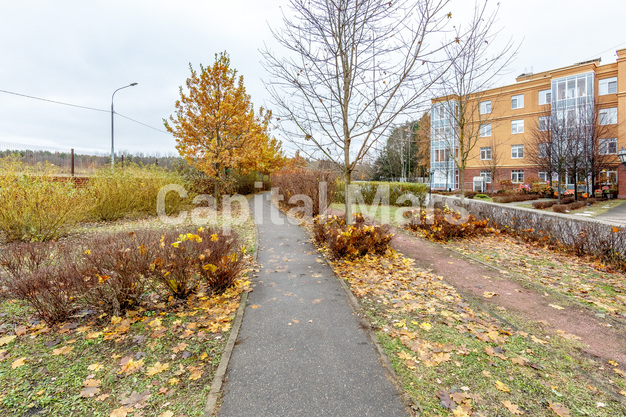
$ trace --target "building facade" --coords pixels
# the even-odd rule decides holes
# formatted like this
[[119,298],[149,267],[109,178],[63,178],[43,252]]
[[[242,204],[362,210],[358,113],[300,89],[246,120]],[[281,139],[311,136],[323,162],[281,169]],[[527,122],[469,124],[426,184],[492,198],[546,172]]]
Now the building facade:
[[[617,50],[617,62],[601,65],[599,60],[587,61],[566,67],[534,74],[521,74],[514,84],[480,92],[469,97],[464,107],[468,120],[466,128],[475,133],[475,137],[465,134],[461,144],[467,147],[465,178],[462,185],[458,170],[460,134],[455,116],[458,112],[459,98],[452,96],[441,97],[433,100],[431,112],[431,186],[435,189],[475,189],[478,185],[497,190],[505,184],[527,184],[531,181],[559,181],[565,189],[581,188],[581,184],[590,189],[590,172],[594,172],[596,186],[609,186],[618,190],[619,197],[626,197],[626,168],[618,161],[617,152],[626,145],[626,49]],[[553,150],[560,123],[569,132],[582,126],[594,126],[578,135],[591,138],[593,152],[581,153],[588,156],[594,152],[602,163],[593,162],[597,169],[584,171],[568,165],[560,175],[540,162],[550,148],[550,161],[556,160],[557,151]],[[549,132],[545,140],[550,142],[550,147],[542,148],[542,134]],[[577,162],[572,166],[587,166],[592,157]],[[564,147],[579,146],[563,142]],[[484,181],[473,181],[481,176]]]

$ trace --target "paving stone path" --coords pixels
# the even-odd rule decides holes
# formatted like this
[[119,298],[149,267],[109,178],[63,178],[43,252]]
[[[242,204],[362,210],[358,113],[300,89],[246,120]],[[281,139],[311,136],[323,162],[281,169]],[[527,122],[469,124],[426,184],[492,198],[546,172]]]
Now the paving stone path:
[[250,293],[240,333],[230,361],[223,390],[223,401],[219,415],[224,417],[269,416],[408,416],[407,412],[395,387],[382,364],[375,346],[349,302],[348,297],[331,269],[317,252],[301,228],[293,224],[270,203],[268,194],[261,194],[251,199],[259,234],[258,262],[261,266],[258,278],[253,281],[254,291]]

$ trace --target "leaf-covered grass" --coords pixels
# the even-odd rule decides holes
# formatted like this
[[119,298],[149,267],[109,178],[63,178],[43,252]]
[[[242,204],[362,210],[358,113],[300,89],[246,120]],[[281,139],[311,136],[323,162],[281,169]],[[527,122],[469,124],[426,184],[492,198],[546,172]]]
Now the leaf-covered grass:
[[552,249],[543,244],[529,243],[512,236],[504,234],[492,234],[475,239],[459,240],[448,242],[449,247],[503,269],[510,269],[536,285],[548,287],[554,291],[588,305],[600,312],[624,319],[626,318],[626,274],[610,270],[600,263],[589,258],[580,257],[561,251]]
[[503,415],[554,416],[559,415],[608,417],[626,414],[626,381],[618,363],[598,364],[578,353],[577,344],[566,335],[551,336],[505,312],[500,315],[504,322],[476,309],[440,278],[415,266],[413,261],[399,255],[385,257],[369,256],[356,261],[331,261],[339,276],[347,280],[354,294],[358,297],[418,414],[425,416],[490,416]]
[[[233,286],[220,295],[211,296],[199,293],[181,301],[146,292],[138,306],[119,317],[84,310],[64,323],[50,327],[35,317],[32,310],[22,302],[10,299],[0,299],[0,416],[42,415],[49,416],[200,416],[216,369],[219,363],[242,292],[248,288],[247,268]],[[89,234],[144,228],[161,229],[165,227],[157,218],[85,227],[70,240]],[[252,218],[241,225],[232,225],[250,252],[254,248],[255,230]],[[231,224],[232,220],[219,217],[217,221],[206,225],[221,226]]]

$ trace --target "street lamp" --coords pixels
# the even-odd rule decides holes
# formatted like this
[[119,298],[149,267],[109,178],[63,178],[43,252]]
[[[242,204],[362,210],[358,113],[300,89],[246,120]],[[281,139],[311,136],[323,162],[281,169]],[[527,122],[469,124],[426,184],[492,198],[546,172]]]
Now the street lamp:
[[137,85],[137,83],[131,83],[131,84],[121,87],[115,90],[112,95],[111,106],[111,167],[113,170],[114,166],[114,112],[114,106],[113,101],[115,93],[119,90]]
[[625,150],[623,146],[622,147],[621,149],[617,154],[621,162],[625,167],[626,165],[626,148]]

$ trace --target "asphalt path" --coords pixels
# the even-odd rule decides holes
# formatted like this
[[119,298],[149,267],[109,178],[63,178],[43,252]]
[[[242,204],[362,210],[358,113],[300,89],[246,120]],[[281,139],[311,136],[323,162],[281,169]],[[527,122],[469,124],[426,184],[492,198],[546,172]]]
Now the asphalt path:
[[219,415],[223,417],[270,416],[408,416],[394,385],[388,378],[373,342],[361,325],[340,283],[299,226],[292,223],[270,203],[268,194],[261,194],[251,199],[259,234],[258,261],[261,267],[258,276],[253,282],[254,290],[250,293],[241,329],[231,359],[223,388],[224,394]]

